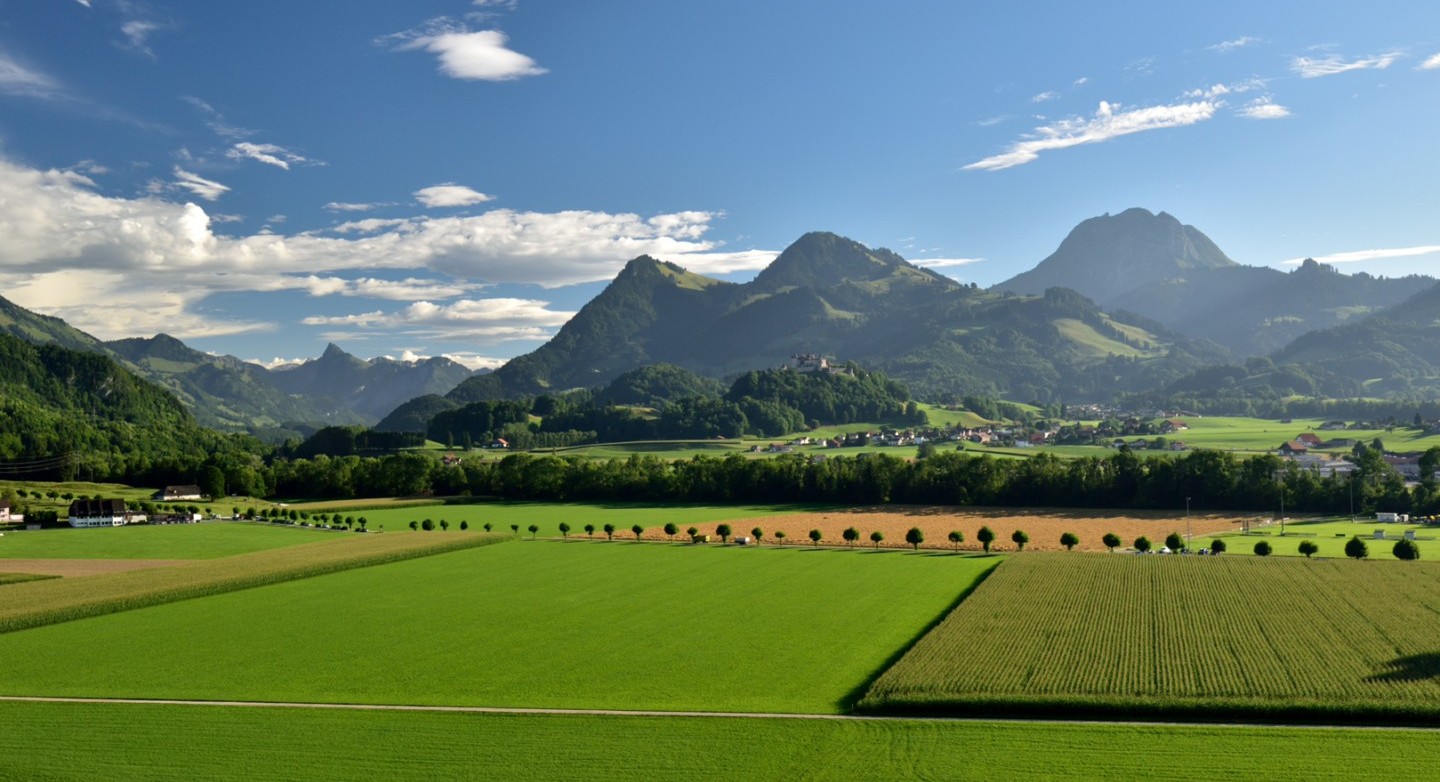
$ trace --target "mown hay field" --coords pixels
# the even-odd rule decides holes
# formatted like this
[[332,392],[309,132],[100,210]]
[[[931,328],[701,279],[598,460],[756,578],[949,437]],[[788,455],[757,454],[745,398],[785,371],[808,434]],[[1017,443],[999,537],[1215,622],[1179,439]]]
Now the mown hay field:
[[[836,712],[846,709],[867,683],[995,565],[999,558],[944,554],[692,546],[628,542],[521,540],[0,635],[0,657],[7,661],[0,694],[586,708]],[[411,541],[465,540],[484,536],[438,533],[372,536]],[[137,661],[126,665],[77,665],[62,649],[83,649],[93,659]],[[151,664],[149,650],[167,650]]]
[[[1158,549],[1171,531],[1185,535],[1186,521],[1183,515],[1170,512],[1022,509],[997,509],[932,506],[884,506],[802,512],[725,521],[736,535],[748,535],[757,526],[765,533],[761,543],[775,543],[775,531],[785,531],[785,545],[812,545],[807,533],[813,528],[822,531],[821,545],[848,545],[843,538],[844,529],[854,527],[861,535],[855,547],[874,547],[869,535],[878,530],[885,536],[879,547],[911,548],[904,538],[911,527],[922,529],[925,539],[921,549],[953,549],[947,537],[952,529],[965,535],[960,551],[981,551],[978,530],[987,525],[996,535],[991,552],[1016,551],[1011,535],[1016,529],[1025,531],[1029,537],[1025,551],[1061,551],[1060,538],[1063,532],[1074,532],[1081,540],[1076,550],[1103,551],[1102,537],[1109,532],[1117,533],[1126,548],[1139,536],[1148,536]],[[1240,529],[1242,516],[1222,514],[1195,514],[1189,522],[1198,547],[1204,536]],[[666,539],[662,528],[652,526],[641,537],[652,539]],[[696,525],[702,534],[715,535],[716,523]],[[682,535],[688,525],[680,524]]]
[[[379,535],[346,533],[311,543],[211,560],[198,560],[175,566],[133,570],[78,578],[64,578],[7,585],[0,593],[0,634],[239,590],[428,555],[458,548],[480,546],[507,540],[499,535]],[[127,659],[131,653],[120,653],[114,660]],[[41,655],[68,660],[68,656]],[[79,535],[90,530],[76,530]]]
[[1248,557],[1103,556],[1071,553],[1013,557],[873,685],[859,706],[866,710],[965,713],[1001,712],[1059,714],[1122,713],[1128,717],[1192,715],[1357,720],[1440,721],[1440,567],[1426,563],[1327,561]]
[[[0,703],[10,748],[0,755],[0,778],[22,780],[144,780],[148,782],[287,780],[507,780],[654,780],[658,782],[790,780],[830,781],[909,779],[984,780],[1153,780],[1168,782],[1246,779],[1286,782],[1429,780],[1440,763],[1440,744],[1430,732],[1199,725],[1175,727],[894,720],[850,721],[799,719],[560,715],[500,715],[123,704]],[[121,740],[110,730],[81,730],[76,726],[124,726]]]
[[5,559],[139,559],[174,560],[219,558],[325,540],[327,536],[344,534],[308,527],[227,521],[192,524],[138,525],[76,529],[67,528],[11,531],[0,537],[0,570]]

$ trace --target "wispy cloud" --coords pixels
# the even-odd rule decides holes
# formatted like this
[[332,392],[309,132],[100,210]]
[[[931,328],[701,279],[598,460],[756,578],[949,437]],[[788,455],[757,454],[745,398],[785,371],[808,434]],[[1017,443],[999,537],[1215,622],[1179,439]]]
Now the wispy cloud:
[[427,207],[434,208],[448,208],[470,206],[494,200],[494,196],[479,192],[469,187],[452,183],[446,183],[420,189],[412,193],[417,201]]
[[1010,118],[1009,115],[998,115],[975,121],[974,124],[980,127],[992,127],[1001,124]]
[[1078,87],[1086,85],[1090,80],[1088,76],[1083,76],[1078,78],[1073,82],[1072,86]]
[[362,212],[395,205],[393,202],[337,202],[333,201],[325,204],[323,208],[333,212]]
[[204,117],[205,124],[214,132],[223,138],[232,140],[245,138],[254,135],[256,131],[229,123],[222,114],[209,103],[202,99],[192,96],[183,96],[182,99],[197,109]]
[[225,152],[227,158],[236,159],[250,159],[287,170],[293,164],[318,163],[278,145],[265,143],[238,142]]
[[123,47],[152,58],[155,56],[148,44],[148,39],[152,33],[164,29],[163,25],[152,21],[139,19],[131,19],[122,23],[120,29],[126,40]]
[[1223,41],[1206,47],[1207,50],[1225,54],[1241,48],[1247,47],[1261,42],[1261,39],[1253,36],[1244,36],[1231,40]]
[[1418,66],[1418,69],[1425,70],[1431,70],[1440,69],[1440,53],[1436,53],[1425,60]]
[[1211,99],[1194,102],[1129,109],[1119,105],[1102,101],[1093,116],[1069,118],[1037,128],[1031,134],[1014,143],[1005,151],[964,166],[964,170],[1001,170],[1033,162],[1044,152],[1107,141],[1113,138],[1148,131],[1192,125],[1211,119],[1221,104]]
[[173,171],[175,179],[172,186],[188,191],[198,197],[208,201],[214,201],[232,188],[176,166]]
[[1289,117],[1291,113],[1287,107],[1274,103],[1270,97],[1266,96],[1251,101],[1238,111],[1239,116],[1251,119],[1265,120],[1278,119]]
[[1046,91],[1037,94],[1031,97],[1030,102],[1035,103],[1040,103],[1054,100],[1060,97],[1060,93],[1053,91]]
[[4,52],[0,52],[0,93],[20,96],[50,99],[64,97],[63,89],[58,81],[45,73],[26,67],[8,56]]
[[423,50],[436,55],[441,73],[457,79],[495,81],[509,81],[531,76],[541,75],[548,72],[531,58],[507,47],[508,36],[497,30],[471,30],[467,24],[444,16],[430,21],[417,29],[379,38],[377,44],[389,46],[398,51]]
[[909,261],[915,265],[924,268],[946,268],[964,266],[982,262],[987,259],[977,257],[975,258],[943,258],[913,259]]
[[[1311,259],[1321,263],[1331,264],[1348,263],[1396,258],[1424,256],[1440,253],[1440,245],[1429,245],[1404,248],[1373,249],[1336,253],[1320,256],[1315,256]],[[1297,265],[1304,262],[1307,258],[1296,258],[1280,262],[1286,265]]]
[[1386,69],[1404,55],[1400,52],[1390,52],[1383,54],[1347,60],[1340,55],[1331,55],[1324,57],[1297,57],[1293,59],[1290,66],[1292,71],[1303,78],[1315,78],[1359,70],[1376,69]]

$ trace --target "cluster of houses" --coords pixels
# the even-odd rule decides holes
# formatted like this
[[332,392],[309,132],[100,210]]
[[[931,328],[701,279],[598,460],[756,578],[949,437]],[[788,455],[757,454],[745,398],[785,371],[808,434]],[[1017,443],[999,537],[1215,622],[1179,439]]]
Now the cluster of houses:
[[10,501],[6,499],[0,499],[0,524],[16,524],[25,522],[23,514],[15,513],[12,505]]

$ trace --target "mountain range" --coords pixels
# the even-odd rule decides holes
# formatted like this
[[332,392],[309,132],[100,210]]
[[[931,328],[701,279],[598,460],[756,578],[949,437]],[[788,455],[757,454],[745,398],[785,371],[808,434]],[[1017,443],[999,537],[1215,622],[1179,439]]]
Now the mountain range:
[[1308,259],[1289,272],[1238,264],[1200,231],[1163,212],[1132,209],[1083,221],[1036,267],[988,290],[952,280],[884,248],[871,248],[831,232],[807,232],[748,283],[724,282],[645,255],[634,259],[544,345],[487,374],[476,374],[443,357],[416,362],[356,358],[332,344],[316,360],[273,369],[195,350],[168,335],[103,342],[56,319],[37,315],[0,298],[0,331],[27,341],[102,354],[172,392],[207,427],[282,435],[308,425],[375,423],[396,409],[408,428],[427,415],[470,402],[599,387],[638,367],[666,363],[715,380],[782,364],[796,355],[819,355],[876,369],[907,383],[922,400],[945,401],[976,394],[1039,402],[1105,400],[1124,392],[1230,394],[1240,389],[1355,396],[1440,397],[1440,287],[1432,277],[1386,278],[1344,274]]
[[420,395],[446,393],[472,374],[469,369],[441,356],[408,363],[385,358],[362,360],[331,344],[319,358],[271,369],[230,356],[218,356],[201,352],[166,334],[104,342],[53,317],[36,314],[0,297],[0,331],[37,345],[51,345],[104,355],[142,378],[163,387],[180,400],[202,426],[225,431],[250,431],[276,440],[318,426],[333,424],[372,424],[406,400]]

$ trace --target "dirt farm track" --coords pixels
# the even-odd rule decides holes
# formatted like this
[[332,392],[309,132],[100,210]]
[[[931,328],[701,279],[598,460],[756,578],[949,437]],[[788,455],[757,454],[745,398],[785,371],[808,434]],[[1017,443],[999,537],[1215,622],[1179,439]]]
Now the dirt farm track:
[[[735,535],[748,535],[755,526],[765,531],[761,544],[773,543],[776,530],[786,533],[785,545],[810,545],[809,530],[820,529],[823,545],[844,545],[843,530],[852,526],[861,533],[857,545],[872,546],[869,535],[876,530],[885,534],[881,547],[907,547],[905,536],[910,527],[918,527],[926,534],[922,548],[951,549],[948,533],[956,529],[965,535],[960,550],[982,550],[976,536],[981,526],[988,526],[997,535],[991,551],[1008,551],[1016,548],[1010,537],[1017,528],[1029,534],[1028,550],[1061,550],[1060,534],[1073,531],[1081,540],[1076,550],[1104,551],[1101,537],[1114,531],[1128,548],[1137,537],[1146,536],[1159,548],[1170,532],[1186,533],[1185,513],[1140,511],[991,509],[913,506],[892,506],[811,513],[788,514],[738,520],[730,523]],[[1201,537],[1240,530],[1244,515],[1206,513],[1190,515],[1189,527],[1198,547],[1208,542]],[[667,539],[659,527],[647,529],[644,539]],[[702,534],[715,535],[715,525],[696,525]],[[682,536],[687,525],[681,525]]]

